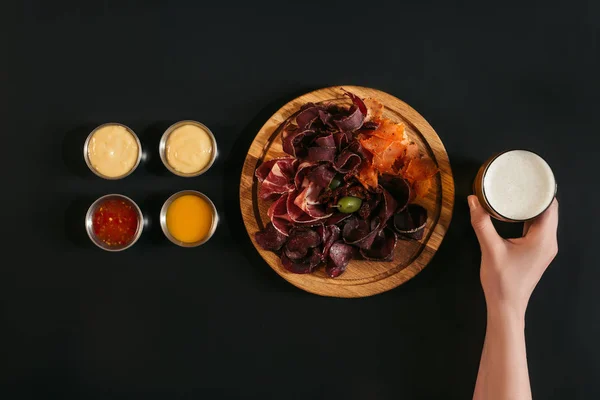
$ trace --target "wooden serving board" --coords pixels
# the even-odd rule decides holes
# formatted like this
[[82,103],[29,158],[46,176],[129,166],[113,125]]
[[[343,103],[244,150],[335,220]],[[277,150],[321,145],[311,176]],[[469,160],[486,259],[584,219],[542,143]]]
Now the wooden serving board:
[[355,86],[343,86],[343,88],[363,98],[372,97],[383,103],[385,107],[383,116],[397,122],[405,123],[408,137],[418,144],[422,153],[432,158],[438,166],[440,171],[435,177],[429,195],[417,201],[428,210],[428,219],[425,233],[422,241],[409,241],[399,240],[392,262],[352,260],[343,274],[337,278],[328,278],[322,268],[311,274],[293,274],[284,269],[277,254],[261,249],[254,240],[254,234],[268,225],[267,210],[271,203],[258,199],[258,182],[254,175],[256,168],[263,162],[273,158],[288,156],[283,152],[278,127],[304,104],[310,102],[318,102],[345,97],[341,87],[324,88],[303,95],[289,102],[276,112],[261,128],[251,145],[243,167],[240,185],[240,202],[243,219],[248,233],[255,247],[265,261],[281,276],[294,285],[309,292],[325,296],[340,297],[364,297],[380,293],[394,288],[415,276],[428,264],[439,247],[450,224],[454,202],[454,183],[447,153],[440,139],[434,130],[424,118],[407,104],[395,97],[379,90]]

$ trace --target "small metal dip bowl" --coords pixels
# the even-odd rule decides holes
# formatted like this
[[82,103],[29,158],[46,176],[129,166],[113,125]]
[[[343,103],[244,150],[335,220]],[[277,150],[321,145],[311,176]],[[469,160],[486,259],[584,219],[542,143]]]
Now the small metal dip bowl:
[[[85,225],[86,231],[90,239],[95,245],[104,250],[112,252],[118,252],[126,249],[134,245],[138,240],[142,233],[144,225],[144,220],[142,212],[138,205],[133,200],[126,196],[118,194],[108,194],[97,199],[88,209],[85,219]],[[138,224],[136,232],[131,242],[122,246],[110,246],[105,243],[96,236],[93,229],[93,217],[96,210],[102,203],[108,200],[112,200],[114,199],[123,200],[133,205],[137,213],[138,219]]]
[[[116,180],[121,179],[133,173],[140,163],[143,155],[141,143],[138,137],[132,129],[125,125],[118,123],[107,123],[99,126],[94,129],[88,136],[84,144],[83,149],[83,153],[84,159],[87,165],[92,172],[96,175],[104,179],[111,180]],[[134,138],[136,142],[138,148],[138,152],[137,159],[135,163],[131,169],[126,173],[120,176],[114,177],[107,176],[100,173],[91,163],[89,156],[89,151],[88,147],[93,136],[98,130],[108,126],[121,126],[125,128]]]
[[[213,202],[204,194],[200,192],[192,190],[184,190],[174,194],[167,199],[163,205],[160,212],[160,225],[165,236],[173,243],[182,247],[197,247],[207,242],[213,235],[217,227],[219,218],[218,215],[217,210]],[[206,237],[198,241],[189,243],[180,241],[173,237],[169,231],[167,225],[167,214],[169,207],[174,200],[185,195],[192,195],[200,197],[208,203],[212,209],[213,215],[212,225]]]
[[[213,164],[217,156],[217,145],[215,137],[209,128],[203,124],[199,122],[191,120],[184,120],[173,124],[165,131],[161,138],[159,145],[159,154],[163,163],[168,170],[174,174],[183,177],[196,177],[206,172]],[[196,172],[190,173],[185,173],[178,171],[169,164],[166,153],[167,151],[167,142],[170,135],[173,131],[185,125],[194,125],[200,128],[206,132],[211,140],[212,150],[211,158],[205,167]]]

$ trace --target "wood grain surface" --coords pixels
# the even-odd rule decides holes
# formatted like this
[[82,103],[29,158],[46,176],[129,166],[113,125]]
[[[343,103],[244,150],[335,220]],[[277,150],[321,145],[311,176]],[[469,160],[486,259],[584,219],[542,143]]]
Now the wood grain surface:
[[[265,123],[256,136],[250,147],[243,167],[240,184],[240,203],[243,219],[248,233],[255,247],[267,264],[286,280],[296,286],[309,292],[325,296],[340,297],[363,297],[381,293],[396,287],[418,274],[430,261],[439,247],[450,224],[454,202],[454,182],[447,153],[440,139],[434,130],[424,118],[407,104],[393,96],[375,89],[348,85],[320,89],[301,96],[289,102],[280,109]],[[344,96],[342,88],[363,98],[372,97],[383,103],[385,107],[383,116],[397,122],[405,123],[408,137],[419,145],[421,152],[432,158],[438,166],[440,171],[434,178],[434,183],[428,195],[416,201],[428,210],[428,219],[425,234],[421,241],[409,241],[399,240],[392,262],[357,260],[351,261],[344,274],[334,279],[327,277],[321,267],[313,274],[293,274],[284,269],[277,254],[261,249],[254,240],[254,234],[268,224],[267,209],[271,203],[258,199],[258,182],[254,175],[256,168],[263,162],[273,158],[287,156],[282,149],[281,140],[278,129],[281,123],[297,112],[302,105],[308,102],[317,102],[338,99]]]

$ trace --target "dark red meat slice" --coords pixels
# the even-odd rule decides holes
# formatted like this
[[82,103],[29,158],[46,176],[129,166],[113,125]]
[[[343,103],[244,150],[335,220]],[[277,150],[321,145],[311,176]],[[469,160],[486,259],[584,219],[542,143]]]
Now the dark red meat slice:
[[333,139],[334,137],[335,144],[339,151],[340,150],[341,150],[348,146],[349,140],[348,135],[342,132],[337,132],[333,134]]
[[394,227],[404,240],[406,238],[410,239],[419,240],[423,237],[427,221],[427,210],[421,206],[416,204],[410,204],[405,210],[399,213],[394,216]]
[[359,129],[362,125],[364,121],[365,116],[358,107],[352,106],[350,109],[350,114],[347,116],[338,119],[334,119],[333,123],[336,125],[341,132],[353,132]]
[[329,164],[321,164],[310,172],[308,176],[309,181],[322,188],[328,188],[336,174],[336,171],[330,168]]
[[323,228],[324,235],[323,236],[323,245],[322,256],[325,261],[329,253],[331,247],[335,242],[339,240],[341,235],[341,231],[339,227],[334,225],[330,225],[332,226],[327,226]]
[[296,197],[293,204],[303,211],[311,217],[320,219],[329,217],[332,213],[327,211],[324,206],[320,204],[319,197],[323,189],[312,182],[308,186],[303,189]]
[[375,210],[379,204],[380,202],[379,198],[375,196],[372,196],[369,200],[363,201],[362,205],[358,212],[359,216],[363,219],[368,219]]
[[355,106],[359,109],[365,118],[368,112],[368,109],[366,105],[363,100],[359,97],[348,91],[344,90],[346,96],[350,97],[350,98]]
[[286,218],[280,217],[272,217],[271,221],[274,227],[282,234],[286,236],[288,236],[290,232],[293,227],[291,223],[287,217]]
[[296,250],[290,250],[286,244],[283,249],[284,253],[290,260],[294,261],[294,262],[302,259],[306,257],[310,249],[306,248],[304,248]]
[[381,186],[389,192],[396,201],[398,205],[397,204],[396,212],[400,212],[405,209],[409,202],[411,189],[409,183],[404,179],[400,177],[396,176],[387,175],[383,175],[379,177],[379,182]]
[[338,156],[334,163],[334,167],[338,172],[343,173],[347,173],[355,171],[358,167],[362,161],[361,157],[359,155],[348,150],[345,150]]
[[395,212],[398,204],[393,197],[388,191],[381,187],[378,188],[382,191],[383,197],[383,204],[379,216],[382,220],[382,224],[385,224]]
[[[287,158],[282,159],[278,159],[273,163],[268,163],[271,167],[270,171],[262,182],[259,189],[259,197],[264,200],[273,199],[277,198],[281,194],[285,193],[294,189],[293,179],[296,173],[296,166],[297,162],[293,159]],[[264,170],[260,172],[260,177],[264,176],[265,171]]]
[[271,219],[275,216],[285,216],[287,219],[287,201],[288,193],[284,193],[274,202],[272,203],[267,212],[267,216]]
[[321,242],[321,236],[314,230],[306,228],[299,228],[292,231],[287,242],[286,246],[289,250],[296,251],[301,250],[307,248],[313,248],[318,246]]
[[273,224],[269,223],[263,230],[256,233],[255,235],[255,239],[258,245],[262,247],[263,249],[272,251],[276,251],[280,250],[282,246],[286,243],[287,237],[274,228]]
[[295,119],[298,129],[302,130],[309,129],[314,121],[319,117],[319,109],[311,103],[304,105],[305,109],[299,112]]
[[306,156],[306,144],[315,136],[315,131],[310,129],[293,129],[289,127],[284,129],[282,135],[282,145],[283,151],[297,158],[302,158]]
[[289,157],[290,158],[277,158],[269,160],[264,162],[256,169],[255,174],[259,182],[263,182],[267,177],[271,171],[275,163],[279,163],[281,168],[282,166],[285,171],[289,169],[295,169],[296,163],[297,165],[297,160],[293,158]]
[[281,257],[282,264],[285,269],[293,273],[303,274],[312,272],[321,262],[321,255],[317,249],[313,248],[310,252],[308,256],[302,259],[298,260],[291,260],[284,252]]
[[361,249],[360,252],[364,259],[372,260],[391,261],[393,258],[394,252],[397,242],[397,236],[391,229],[387,228],[379,231],[369,249]]
[[[377,234],[380,223],[378,219],[374,221],[361,220],[355,217],[353,217],[346,222],[342,231],[342,235],[344,242],[362,248],[369,248],[373,242]],[[372,223],[374,223],[375,227],[372,227]]]
[[316,139],[315,140],[314,142],[317,146],[322,147],[336,147],[336,143],[332,134],[328,134],[330,135],[320,137]]
[[306,159],[311,162],[332,162],[334,161],[337,150],[335,147],[309,147],[307,153]]
[[329,252],[329,256],[327,265],[325,270],[328,276],[333,278],[341,275],[345,270],[347,266],[353,257],[355,252],[353,247],[340,241],[337,241],[331,245]]
[[296,189],[300,190],[304,186],[308,186],[308,181],[304,181],[307,174],[311,170],[317,166],[311,162],[303,162],[298,166],[294,181]]
[[336,225],[343,221],[344,220],[350,217],[353,214],[345,213],[335,213],[330,217],[325,220],[324,225],[327,226],[332,225]]
[[313,217],[308,214],[294,203],[298,195],[298,191],[292,191],[288,196],[287,201],[287,205],[288,215],[291,221],[295,223],[309,224],[314,222],[327,217]]

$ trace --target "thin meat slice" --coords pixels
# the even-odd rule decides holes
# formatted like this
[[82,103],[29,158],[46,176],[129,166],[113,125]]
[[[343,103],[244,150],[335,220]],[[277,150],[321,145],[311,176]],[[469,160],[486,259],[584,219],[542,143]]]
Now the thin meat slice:
[[313,248],[306,257],[299,260],[293,260],[288,257],[284,252],[281,257],[282,265],[285,269],[292,273],[303,274],[312,272],[321,262],[321,256],[317,249]]
[[341,235],[341,231],[339,227],[334,225],[330,225],[332,226],[327,226],[323,228],[324,235],[323,243],[322,257],[325,261],[329,254],[331,246],[338,241]]
[[277,229],[276,230],[271,222],[263,229],[255,234],[255,240],[258,245],[265,250],[276,251],[280,250],[287,240],[287,236],[283,235]]
[[318,186],[322,188],[328,188],[336,174],[336,171],[331,168],[328,164],[321,164],[311,171],[308,175],[308,180]]
[[307,155],[306,159],[311,162],[333,162],[335,158],[337,151],[336,147],[310,147],[307,151]]
[[334,119],[334,123],[338,128],[342,132],[353,132],[361,128],[364,121],[364,115],[357,106],[352,106],[349,115],[339,119]]
[[321,242],[321,237],[315,230],[306,228],[299,228],[293,230],[290,235],[286,245],[287,248],[293,251],[301,250],[307,248],[313,248],[318,246]]
[[427,221],[427,210],[421,206],[416,204],[410,204],[405,210],[399,213],[394,216],[394,228],[402,237],[418,240],[422,239]]
[[409,203],[410,197],[411,188],[408,182],[404,179],[402,177],[389,175],[382,175],[379,180],[380,185],[391,194],[394,199],[397,203],[397,207],[395,212],[400,212],[404,210]]
[[256,169],[255,174],[259,182],[263,182],[267,177],[276,163],[280,163],[280,168],[284,165],[283,169],[287,171],[287,168],[294,169],[297,164],[297,160],[293,158],[289,157],[290,158],[277,158],[269,160],[264,162]]
[[299,112],[295,119],[296,124],[300,130],[305,130],[310,128],[312,124],[319,116],[319,108],[311,103],[307,103],[309,104],[305,105],[303,110]]
[[316,139],[315,140],[314,142],[317,146],[322,147],[336,147],[336,143],[333,134],[328,134],[330,135],[320,137]]
[[[279,159],[272,163],[268,163],[271,167],[269,172],[261,183],[259,190],[259,197],[264,200],[274,199],[280,197],[278,196],[294,189],[294,184],[293,179],[296,172],[296,160],[286,158],[288,159]],[[260,176],[263,177],[266,171],[261,171]]]
[[397,235],[390,229],[387,228],[380,231],[375,238],[369,249],[361,249],[360,252],[364,259],[370,260],[391,261],[393,258],[395,248],[397,244]]
[[345,271],[347,266],[354,256],[354,252],[355,252],[353,247],[340,241],[337,241],[331,245],[329,252],[328,262],[325,271],[328,276],[332,278],[338,277]]
[[334,167],[338,172],[343,173],[347,173],[355,171],[358,168],[362,161],[361,157],[359,155],[348,150],[344,150],[338,157],[335,161]]
[[301,158],[306,156],[306,145],[315,135],[315,130],[307,129],[292,128],[289,126],[283,130],[282,137],[282,145],[283,151],[297,158]]

